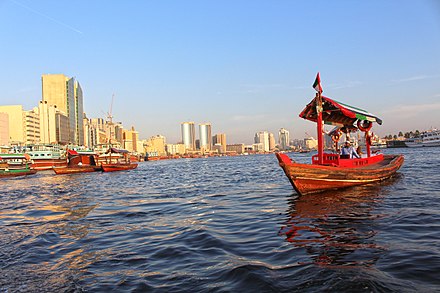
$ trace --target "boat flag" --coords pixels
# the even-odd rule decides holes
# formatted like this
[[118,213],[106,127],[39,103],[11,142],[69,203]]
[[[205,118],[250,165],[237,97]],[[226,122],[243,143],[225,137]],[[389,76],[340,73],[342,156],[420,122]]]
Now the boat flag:
[[313,84],[313,88],[319,93],[322,93],[323,92],[321,84],[320,76],[319,72],[318,72],[315,80]]

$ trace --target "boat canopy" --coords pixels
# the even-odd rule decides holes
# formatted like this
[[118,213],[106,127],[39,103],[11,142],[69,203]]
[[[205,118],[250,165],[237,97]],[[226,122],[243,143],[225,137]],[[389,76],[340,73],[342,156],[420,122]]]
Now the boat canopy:
[[24,159],[28,160],[31,158],[26,154],[0,154],[0,160],[5,160],[20,159]]
[[106,154],[109,153],[128,153],[130,152],[124,149],[109,148],[109,150],[107,150]]
[[[324,123],[341,127],[346,126],[352,126],[357,120],[362,121],[367,120],[365,121],[375,122],[381,125],[383,120],[365,110],[342,103],[336,101],[322,95],[322,119]],[[315,97],[304,109],[299,115],[302,118],[312,121],[317,122],[317,117],[318,115],[316,107],[318,97]]]

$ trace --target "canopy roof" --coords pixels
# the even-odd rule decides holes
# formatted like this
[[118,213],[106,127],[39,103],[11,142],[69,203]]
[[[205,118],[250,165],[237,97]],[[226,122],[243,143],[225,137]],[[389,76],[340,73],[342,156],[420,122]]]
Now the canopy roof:
[[[323,107],[322,118],[324,123],[339,126],[350,126],[354,124],[357,120],[365,120],[378,123],[379,125],[383,124],[381,119],[365,110],[342,103],[336,101],[322,95],[322,109]],[[304,109],[299,115],[302,118],[312,121],[317,122],[317,114],[316,105],[317,97],[315,97]]]
[[106,153],[130,153],[127,150],[123,149],[109,148]]
[[30,157],[26,154],[18,154],[12,153],[14,154],[0,154],[0,160],[4,160],[19,159],[28,159],[29,161]]

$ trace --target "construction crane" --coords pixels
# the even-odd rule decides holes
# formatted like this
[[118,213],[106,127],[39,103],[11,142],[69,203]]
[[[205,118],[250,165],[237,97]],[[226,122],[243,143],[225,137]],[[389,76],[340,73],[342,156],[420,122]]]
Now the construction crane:
[[107,116],[108,122],[111,126],[112,124],[112,118],[113,120],[112,112],[112,108],[114,100],[114,95],[113,93],[112,98],[109,110],[107,113]]

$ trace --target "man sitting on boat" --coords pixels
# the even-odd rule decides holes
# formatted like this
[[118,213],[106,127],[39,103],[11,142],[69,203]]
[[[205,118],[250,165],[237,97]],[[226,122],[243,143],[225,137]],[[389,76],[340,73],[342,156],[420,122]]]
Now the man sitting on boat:
[[359,154],[356,151],[351,145],[350,141],[346,141],[344,145],[341,149],[341,153],[340,157],[341,159],[345,159],[360,158]]

